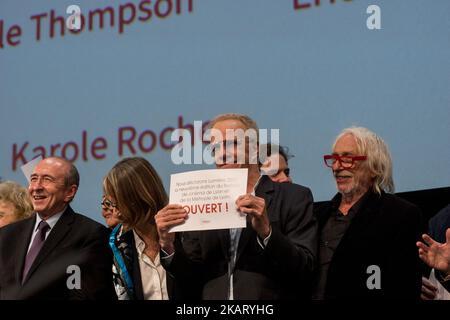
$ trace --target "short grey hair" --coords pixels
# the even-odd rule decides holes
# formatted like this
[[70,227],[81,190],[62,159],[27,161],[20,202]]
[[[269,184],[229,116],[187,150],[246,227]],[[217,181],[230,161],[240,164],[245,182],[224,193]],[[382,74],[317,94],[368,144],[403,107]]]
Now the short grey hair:
[[80,181],[80,176],[78,170],[74,164],[66,159],[62,157],[56,156],[52,156],[44,159],[45,160],[55,160],[67,166],[69,168],[68,169],[64,177],[64,183],[65,187],[69,187],[75,184],[78,189]]
[[69,171],[65,178],[65,183],[66,187],[71,187],[69,186],[75,185],[78,187],[79,187],[80,179],[79,173],[76,167],[73,163],[69,163],[69,167],[70,165]]
[[[51,156],[53,157],[46,158],[41,161],[48,160],[54,160],[59,162],[66,166],[67,166],[67,171],[64,176],[64,186],[65,188],[69,188],[74,185],[76,186],[76,189],[78,189],[80,181],[80,176],[78,170],[74,164],[66,159],[62,157],[56,156]],[[69,203],[73,201],[74,197],[73,197],[67,202]]]
[[348,127],[350,128],[343,129],[340,134],[336,137],[332,148],[334,149],[337,141],[344,136],[351,135],[355,138],[359,155],[367,156],[367,160],[365,162],[370,173],[375,176],[372,187],[374,192],[381,194],[382,190],[386,192],[393,193],[395,189],[393,178],[393,165],[388,146],[381,137],[368,129],[363,127]]
[[254,130],[256,134],[257,142],[259,142],[259,131],[257,123],[251,118],[247,115],[235,113],[224,113],[226,114],[221,114],[215,117],[208,125],[209,128],[213,128],[218,122],[229,120],[234,120],[239,121],[244,125],[246,130],[250,129]]

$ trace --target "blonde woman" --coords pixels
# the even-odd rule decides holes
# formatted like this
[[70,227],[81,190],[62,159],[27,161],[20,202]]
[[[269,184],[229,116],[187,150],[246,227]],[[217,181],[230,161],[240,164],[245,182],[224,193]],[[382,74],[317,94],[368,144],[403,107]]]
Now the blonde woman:
[[32,214],[33,208],[27,189],[23,187],[17,183],[12,181],[7,181],[0,183],[0,228],[14,222],[27,218]]

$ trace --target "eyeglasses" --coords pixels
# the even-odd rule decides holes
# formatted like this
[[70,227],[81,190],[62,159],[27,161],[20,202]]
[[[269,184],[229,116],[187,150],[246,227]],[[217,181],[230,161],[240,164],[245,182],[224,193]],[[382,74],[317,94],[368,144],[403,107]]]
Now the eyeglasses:
[[101,203],[103,209],[106,210],[115,211],[113,210],[117,209],[117,204],[114,203],[104,198]]
[[236,139],[232,140],[224,140],[220,142],[212,143],[211,142],[208,146],[208,148],[213,155],[215,154],[215,152],[222,149],[223,150],[233,150],[232,147],[237,147],[241,146],[244,142],[243,139]]
[[332,168],[334,164],[338,161],[343,168],[348,169],[352,167],[354,165],[355,161],[362,161],[367,160],[367,156],[352,156],[350,155],[340,156],[336,154],[331,154],[333,155],[324,155],[324,159],[325,165],[331,168]]

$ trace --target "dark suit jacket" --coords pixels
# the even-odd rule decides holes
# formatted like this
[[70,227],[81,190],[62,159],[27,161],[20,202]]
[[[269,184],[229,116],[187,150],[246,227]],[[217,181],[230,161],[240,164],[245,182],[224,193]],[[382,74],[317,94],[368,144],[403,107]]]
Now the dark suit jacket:
[[[36,220],[35,216],[4,227],[0,229],[0,299],[111,299],[115,297],[112,282],[112,256],[108,244],[108,230],[100,224],[82,215],[76,213],[68,206],[48,236],[42,248],[31,267],[22,286],[22,272],[27,251]],[[73,278],[69,280],[70,275],[75,275],[74,271],[66,271],[71,264],[80,267],[81,281],[81,288],[69,290],[67,282],[74,284]]]
[[[256,195],[265,199],[268,215],[272,228],[272,235],[265,249],[261,247],[257,241],[257,234],[253,229],[248,216],[247,227],[242,230],[238,246],[236,262],[233,274],[234,300],[249,299],[285,299],[303,297],[309,294],[309,288],[304,284],[311,274],[316,254],[317,234],[317,224],[313,215],[313,199],[310,190],[304,187],[293,184],[273,182],[265,175],[261,180],[256,190]],[[230,238],[229,229],[194,232],[187,232],[178,237],[175,246],[175,253],[171,262],[166,268],[174,275],[177,282],[185,285],[190,281],[191,296],[195,295],[197,287],[203,299],[227,299],[229,286],[228,275],[228,270]]]
[[429,220],[429,235],[435,240],[441,243],[446,243],[446,231],[450,226],[450,204],[448,206],[439,211],[436,215]]
[[[438,242],[442,243],[446,243],[446,231],[450,226],[450,204],[448,206],[439,211],[436,215],[429,220],[429,234],[432,238]],[[435,270],[436,277],[439,279],[444,279],[447,275],[437,270]],[[440,281],[446,290],[450,292],[450,281]],[[428,277],[430,273],[431,269],[427,266],[425,274]]]
[[[345,234],[338,245],[330,263],[325,294],[327,298],[352,298],[363,299],[368,298],[419,299],[421,290],[421,264],[416,247],[416,243],[425,229],[425,225],[418,207],[394,195],[382,192],[381,196],[372,192],[353,218]],[[315,208],[319,224],[319,231],[323,228],[331,213],[339,207],[340,197],[339,193],[333,200]],[[378,265],[381,272],[381,290],[368,290],[367,281],[373,272],[368,273],[367,268],[372,265]]]

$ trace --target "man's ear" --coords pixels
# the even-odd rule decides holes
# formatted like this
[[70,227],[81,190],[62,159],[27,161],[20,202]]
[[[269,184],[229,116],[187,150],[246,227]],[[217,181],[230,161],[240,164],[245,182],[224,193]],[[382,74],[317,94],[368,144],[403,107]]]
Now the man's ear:
[[64,201],[68,203],[71,202],[74,198],[78,188],[76,185],[72,185],[67,189],[66,194]]

